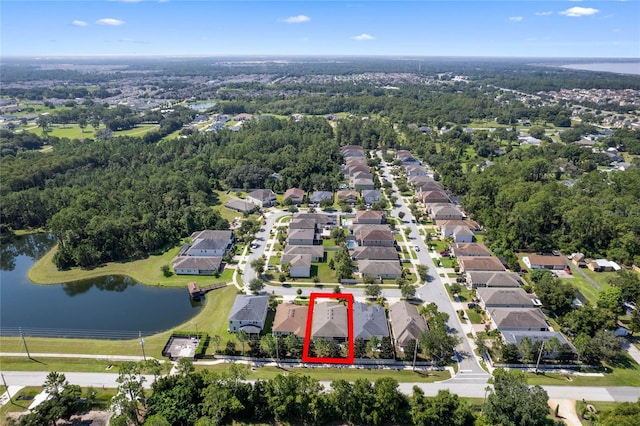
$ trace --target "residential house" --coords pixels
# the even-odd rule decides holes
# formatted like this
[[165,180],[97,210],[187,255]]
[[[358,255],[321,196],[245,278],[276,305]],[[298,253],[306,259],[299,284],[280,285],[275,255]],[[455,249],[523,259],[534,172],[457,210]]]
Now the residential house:
[[206,256],[178,256],[172,260],[172,266],[176,275],[213,275],[217,272],[219,273],[222,268],[222,257]]
[[587,263],[587,267],[591,270],[595,272],[606,272],[617,271],[622,268],[615,262],[604,259],[597,259],[591,261]]
[[235,235],[233,231],[229,230],[222,230],[218,231],[212,230],[205,230],[192,233],[190,237],[193,241],[189,244],[182,246],[178,256],[216,256],[221,257],[225,255],[227,251],[232,250],[235,242]]
[[242,113],[235,115],[233,118],[234,121],[250,121],[253,119],[253,115],[251,114],[245,113]]
[[351,185],[355,190],[360,191],[367,190],[371,190],[375,189],[375,185],[373,179],[371,178],[353,178],[352,181]]
[[337,196],[338,202],[345,202],[350,204],[354,204],[358,202],[359,194],[357,191],[353,190],[340,190],[338,191],[337,192]]
[[439,229],[441,234],[444,234],[443,227],[456,226],[465,226],[471,230],[476,231],[480,230],[480,226],[476,221],[468,220],[437,220],[436,225]]
[[[539,342],[545,343],[553,338],[557,339],[560,345],[568,345],[575,354],[575,348],[560,332],[554,331],[513,331],[501,330],[502,339],[505,344],[513,344],[519,347],[523,339],[527,338],[531,343],[535,345]],[[546,359],[554,358],[558,355],[555,353],[548,353],[547,351],[543,351],[542,358]]]
[[421,190],[416,194],[416,198],[421,202],[425,204],[444,204],[451,203],[451,199],[445,191],[440,189],[435,189],[433,190]]
[[395,279],[402,276],[402,267],[398,260],[379,260],[363,259],[358,262],[358,269],[362,277],[369,276],[379,279]]
[[521,288],[479,288],[477,291],[477,295],[480,300],[480,304],[484,309],[495,308],[531,308],[535,307],[532,297]]
[[263,330],[267,314],[269,296],[241,295],[237,295],[228,318],[229,326],[229,332],[234,333],[243,330],[250,334],[258,334]]
[[460,209],[456,205],[449,203],[444,203],[440,204],[435,204],[429,205],[429,215],[432,220],[462,220],[464,216]]
[[311,196],[309,200],[310,204],[319,205],[322,201],[327,200],[331,200],[333,203],[333,193],[329,191],[314,191],[311,195]]
[[520,276],[516,273],[509,271],[470,271],[465,274],[468,285],[475,289],[487,287],[488,288],[519,288],[522,284]]
[[366,190],[362,190],[362,197],[365,203],[365,204],[370,205],[382,200],[382,192],[379,190],[373,189],[370,189]]
[[397,250],[393,247],[362,246],[358,246],[350,251],[351,258],[356,261],[360,261],[364,259],[377,260],[387,260],[398,261],[399,259]]
[[316,238],[316,234],[314,229],[290,229],[287,238],[287,245],[297,245],[299,246],[304,245],[313,245],[317,242]]
[[285,192],[283,196],[283,200],[291,200],[292,204],[297,205],[303,204],[304,202],[304,195],[305,195],[303,190],[298,188],[290,188],[285,191]]
[[469,257],[464,256],[457,258],[457,260],[460,268],[460,272],[464,274],[464,273],[472,271],[504,271],[506,270],[504,266],[498,258],[493,256],[479,257],[475,256]]
[[331,301],[325,302],[317,302],[313,308],[311,335],[312,339],[322,338],[335,340],[339,342],[345,342],[348,338],[348,318],[347,307],[339,303]]
[[450,243],[449,247],[451,254],[456,257],[467,256],[478,256],[482,257],[487,256],[491,256],[491,252],[489,250],[484,244],[480,243],[455,243],[455,242],[451,244]]
[[426,321],[418,312],[416,306],[411,304],[406,301],[400,301],[393,304],[389,307],[389,318],[392,332],[395,343],[403,352],[406,349],[410,341],[415,341],[419,340],[422,333],[428,329]]
[[407,177],[418,176],[428,176],[428,171],[426,167],[422,166],[411,165],[407,165],[406,167],[405,165],[405,173]]
[[526,265],[528,269],[541,269],[562,270],[568,267],[565,259],[561,256],[532,255],[523,257],[522,261]]
[[249,193],[248,192],[246,200],[261,207],[271,207],[276,203],[277,199],[276,194],[270,189],[258,189]]
[[582,267],[587,267],[586,259],[584,254],[582,253],[575,253],[571,255],[571,261],[575,266]]
[[302,229],[307,229],[316,230],[316,221],[311,218],[298,218],[294,217],[289,224],[289,230]]
[[548,331],[549,327],[546,318],[540,309],[536,308],[517,309],[503,308],[491,308],[486,311],[496,328],[502,332],[507,331]]
[[311,254],[296,254],[294,255],[282,256],[281,261],[281,265],[289,264],[289,276],[296,278],[309,278],[311,275]]
[[244,200],[239,199],[235,199],[225,203],[225,207],[231,210],[241,213],[250,213],[257,210],[260,207],[255,204]]
[[349,177],[353,178],[357,177],[356,175],[360,173],[364,173],[361,177],[372,177],[372,174],[370,172],[370,168],[368,165],[364,164],[355,163],[350,166],[347,167],[347,172]]
[[303,339],[306,335],[306,331],[308,311],[308,306],[303,306],[287,303],[282,303],[277,306],[274,320],[272,328],[273,334],[278,337],[284,337],[293,334]]
[[324,257],[324,248],[320,245],[287,245],[284,249],[281,259],[281,264],[287,263],[287,260],[297,255],[309,255],[311,259],[311,262],[319,262],[323,261]]
[[356,239],[358,245],[365,246],[395,246],[395,241],[394,237],[392,233],[389,229],[362,229],[355,235]]
[[338,219],[337,215],[328,214],[324,213],[297,213],[293,215],[293,219],[311,219],[315,221],[317,230],[327,230],[329,231],[338,225]]
[[396,153],[396,158],[400,160],[401,161],[403,165],[415,165],[420,164],[419,160],[416,159],[409,151],[405,150],[398,150]]
[[356,211],[356,218],[354,223],[359,224],[386,224],[386,215],[384,211],[374,210],[365,210],[363,211]]
[[462,225],[454,226],[448,226],[446,225],[441,227],[442,235],[443,238],[447,238],[451,237],[454,243],[472,243],[474,240],[474,232],[470,230],[467,226]]
[[354,340],[360,338],[368,341],[374,336],[380,339],[389,336],[389,330],[384,307],[380,305],[369,305],[365,303],[357,302],[353,302],[353,330]]

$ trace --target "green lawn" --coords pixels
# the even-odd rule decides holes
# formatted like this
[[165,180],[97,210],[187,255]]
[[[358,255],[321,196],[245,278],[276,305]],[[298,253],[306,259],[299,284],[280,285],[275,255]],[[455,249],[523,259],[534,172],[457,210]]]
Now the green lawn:
[[[4,405],[0,408],[0,420],[4,422],[6,415],[11,412],[19,412],[26,411],[31,403],[31,399],[41,392],[41,387],[24,387],[18,392],[14,395],[11,395],[12,402]],[[30,398],[28,399],[21,399],[23,398]]]
[[555,385],[578,386],[597,386],[601,387],[612,386],[625,386],[640,387],[640,366],[629,357],[625,356],[621,363],[613,366],[608,366],[608,371],[601,377],[597,377],[570,375],[571,381],[567,380],[567,375],[557,374],[541,374],[537,375],[533,373],[527,374],[527,378],[530,385]]
[[[332,368],[293,368],[285,367],[281,368],[273,367],[255,367],[249,374],[248,379],[271,379],[280,374],[287,373],[294,373],[308,376],[323,381],[332,381],[341,379],[352,381],[360,378],[364,378],[371,381],[384,377],[390,377],[395,379],[399,382],[423,382],[425,383],[446,380],[450,378],[450,373],[447,371],[418,371],[414,372],[404,370],[400,371],[376,369]],[[205,369],[213,371],[224,371],[229,368],[228,364],[221,364],[210,366],[200,366],[196,363],[196,369]]]
[[232,269],[225,269],[220,277],[204,276],[173,275],[169,277],[165,277],[161,270],[162,265],[169,265],[180,249],[179,245],[159,255],[150,255],[148,258],[129,262],[110,262],[102,266],[87,270],[76,267],[69,270],[59,271],[52,261],[56,248],[52,249],[48,253],[35,263],[28,273],[29,277],[33,282],[41,284],[55,284],[63,282],[71,282],[108,275],[126,275],[141,283],[149,285],[175,287],[183,287],[189,282],[196,281],[201,285],[217,282],[231,282],[233,273]]
[[[39,358],[35,357],[31,360],[25,356],[19,357],[1,357],[2,368],[8,371],[56,371],[79,372],[118,372],[118,366],[124,362],[111,362],[104,360],[81,358],[63,358],[45,357]],[[113,367],[107,370],[108,365]]]
[[[461,292],[458,294],[461,302],[467,302],[471,301],[472,290],[465,288],[467,287],[461,286],[462,288]],[[451,298],[451,300],[454,300],[453,295],[453,293],[450,285],[445,285],[445,287],[448,293]]]
[[482,318],[481,314],[480,314],[473,309],[467,309],[465,311],[469,319],[472,324],[482,324]]

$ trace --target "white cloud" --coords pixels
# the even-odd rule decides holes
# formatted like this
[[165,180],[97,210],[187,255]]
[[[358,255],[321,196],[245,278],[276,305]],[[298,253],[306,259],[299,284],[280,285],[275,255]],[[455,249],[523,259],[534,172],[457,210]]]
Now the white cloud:
[[311,20],[312,19],[305,15],[299,15],[295,16],[292,16],[282,20],[284,22],[290,24],[295,24],[307,22]]
[[352,37],[354,40],[361,41],[373,40],[374,38],[374,37],[368,34],[365,33]]
[[104,18],[96,21],[96,24],[102,25],[113,26],[119,26],[125,24],[125,21],[119,20],[120,19],[108,18]]
[[551,11],[545,11],[541,12],[536,12],[535,15],[538,16],[548,16],[553,14],[553,12]]
[[570,17],[578,17],[594,15],[594,14],[599,13],[599,10],[594,8],[574,7],[573,7],[561,12],[558,13]]
[[515,22],[519,22],[523,20],[524,18],[521,16],[513,16],[508,18],[509,20]]
[[84,21],[80,20],[75,20],[71,22],[73,26],[82,27],[88,26],[88,23]]

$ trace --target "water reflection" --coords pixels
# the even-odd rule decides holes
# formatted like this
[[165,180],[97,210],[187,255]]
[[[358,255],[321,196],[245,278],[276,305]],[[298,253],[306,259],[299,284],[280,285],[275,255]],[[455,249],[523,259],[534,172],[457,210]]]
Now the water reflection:
[[13,271],[16,266],[16,258],[23,255],[34,259],[38,259],[48,252],[55,244],[56,238],[50,234],[33,234],[14,238],[14,240],[8,243],[0,245],[0,270],[5,271]]

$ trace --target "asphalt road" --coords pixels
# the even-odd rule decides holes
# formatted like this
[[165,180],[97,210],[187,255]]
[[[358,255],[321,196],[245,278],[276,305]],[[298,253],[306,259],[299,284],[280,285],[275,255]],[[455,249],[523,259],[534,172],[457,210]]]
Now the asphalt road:
[[[634,387],[588,387],[566,386],[542,386],[552,399],[557,398],[564,399],[569,398],[579,400],[583,398],[592,401],[604,401],[633,402],[640,398],[640,388]],[[414,386],[418,386],[429,396],[436,395],[439,390],[447,389],[456,394],[465,397],[484,398],[487,391],[487,383],[458,383],[455,378],[444,382],[428,383],[399,383],[399,390],[406,394],[411,394]],[[91,386],[95,387],[116,388],[118,384],[116,380],[119,375],[111,373],[70,373],[64,373],[69,383],[86,387]],[[41,386],[49,372],[20,372],[6,371],[2,373],[8,386]],[[145,387],[149,388],[153,380],[153,376],[146,375]],[[321,382],[328,389],[330,382]]]

